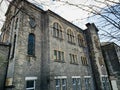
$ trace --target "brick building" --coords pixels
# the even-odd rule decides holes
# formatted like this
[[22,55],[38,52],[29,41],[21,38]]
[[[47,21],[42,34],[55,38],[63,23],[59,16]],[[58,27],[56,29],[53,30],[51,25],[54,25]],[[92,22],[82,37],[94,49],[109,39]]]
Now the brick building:
[[10,51],[9,60],[6,83],[6,90],[62,90],[110,90],[107,72],[105,66],[100,46],[99,38],[97,33],[98,31],[94,24],[87,24],[87,29],[83,30],[58,15],[50,10],[45,11],[31,3],[26,0],[13,0],[10,5],[6,13],[6,21],[3,26],[2,31],[1,38],[1,42],[7,42],[11,43],[11,47]]

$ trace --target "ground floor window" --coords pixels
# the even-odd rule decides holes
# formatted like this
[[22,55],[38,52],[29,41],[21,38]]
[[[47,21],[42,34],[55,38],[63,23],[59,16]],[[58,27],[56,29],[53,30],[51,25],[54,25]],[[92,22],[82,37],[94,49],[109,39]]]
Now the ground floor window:
[[64,77],[61,76],[59,77],[55,77],[56,89],[54,90],[66,90],[67,88],[67,81],[66,77],[62,76]]
[[26,90],[35,90],[35,85],[37,77],[27,77],[25,78],[26,82]]
[[102,82],[103,90],[111,90],[109,81],[107,76],[102,76]]
[[73,76],[72,78],[72,82],[73,90],[81,90],[81,80],[80,76]]
[[91,87],[91,77],[90,76],[86,76],[84,77],[85,85],[85,90],[92,90]]

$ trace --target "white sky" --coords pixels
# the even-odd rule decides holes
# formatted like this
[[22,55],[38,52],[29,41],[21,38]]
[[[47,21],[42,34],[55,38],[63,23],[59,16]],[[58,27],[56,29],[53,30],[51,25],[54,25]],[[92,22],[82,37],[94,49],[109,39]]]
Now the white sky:
[[[95,25],[97,20],[96,18],[91,18],[93,19],[89,18],[85,18],[91,15],[89,13],[82,10],[73,6],[71,6],[64,4],[63,6],[63,3],[57,1],[49,0],[27,0],[33,3],[37,3],[38,5],[38,3],[43,5],[44,4],[43,8],[47,10],[48,9],[49,9],[53,11],[64,18],[78,26],[83,29],[87,28],[86,27],[85,24],[89,22],[91,23],[95,22]],[[7,9],[9,2],[7,0],[3,0],[2,4],[0,4],[0,28],[1,28],[5,19],[5,16],[4,15]],[[80,4],[93,5],[97,5],[101,7],[104,7],[104,5],[99,3],[99,4],[95,2],[96,0],[61,0],[62,1],[68,1],[75,4]],[[103,0],[97,0],[98,1],[105,1]],[[120,1],[118,0],[112,0],[115,1]],[[2,0],[0,0],[1,3]]]

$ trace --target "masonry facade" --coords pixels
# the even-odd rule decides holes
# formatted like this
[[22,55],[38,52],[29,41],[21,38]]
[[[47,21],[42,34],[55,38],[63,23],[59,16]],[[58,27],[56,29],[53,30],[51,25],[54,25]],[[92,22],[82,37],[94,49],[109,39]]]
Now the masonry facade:
[[7,42],[11,43],[11,47],[10,52],[8,69],[6,83],[6,90],[111,90],[109,84],[107,72],[105,66],[101,52],[100,44],[97,32],[97,29],[94,24],[87,24],[87,29],[83,30],[69,22],[63,18],[51,11],[50,10],[44,11],[29,2],[25,0],[13,0],[10,5],[6,14],[6,21],[2,29],[1,42]]

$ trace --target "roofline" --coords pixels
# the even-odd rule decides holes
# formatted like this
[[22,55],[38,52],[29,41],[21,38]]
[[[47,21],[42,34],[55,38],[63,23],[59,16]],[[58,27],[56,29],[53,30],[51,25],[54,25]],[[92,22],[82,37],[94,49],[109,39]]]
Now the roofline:
[[84,30],[82,29],[69,21],[62,17],[56,13],[52,11],[51,11],[49,8],[46,12],[54,15],[58,17],[69,24],[75,27],[76,28],[80,29],[82,31]]
[[113,44],[114,45],[118,46],[119,48],[120,46],[113,42],[109,42],[108,44],[102,45],[101,44],[102,47]]
[[[21,3],[23,1],[38,9],[38,10],[44,12],[42,13],[47,13],[52,14],[56,16],[64,21],[78,29],[80,29],[78,30],[83,32],[84,30],[74,24],[62,17],[56,13],[52,11],[49,9],[46,11],[45,11],[42,9],[38,7],[32,3],[26,0],[21,0]],[[11,6],[12,6],[11,3],[14,3],[16,1],[14,0],[11,2],[5,15],[6,16]]]

